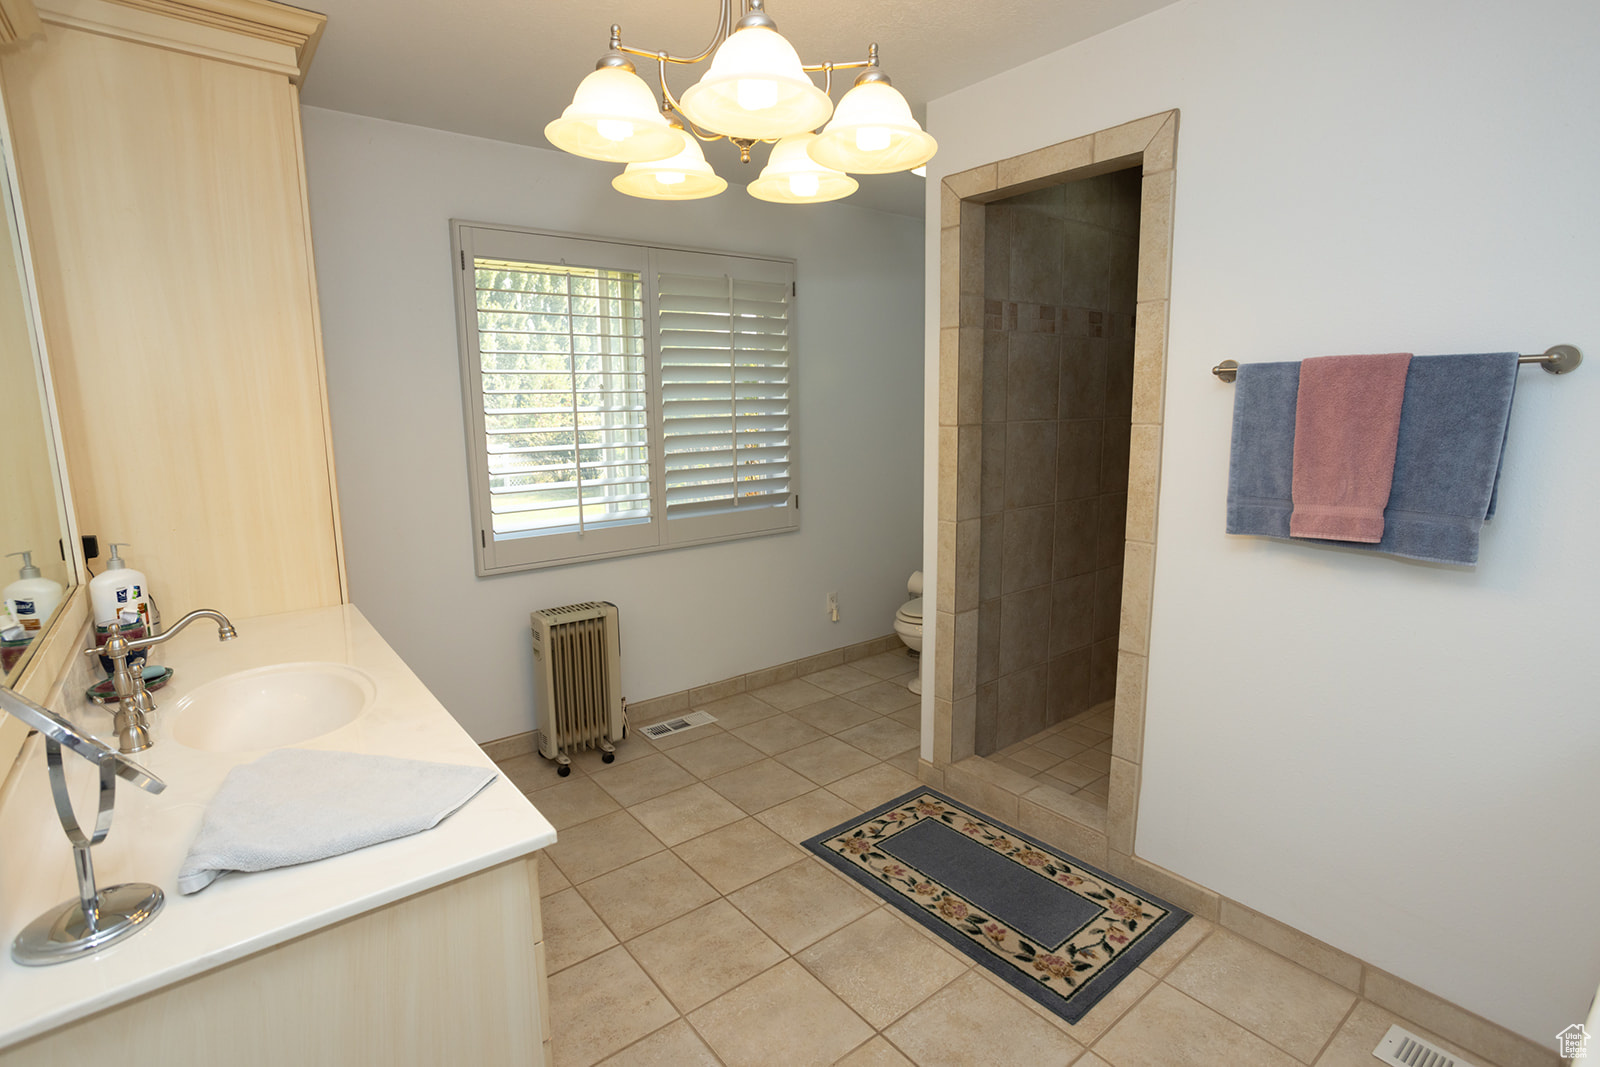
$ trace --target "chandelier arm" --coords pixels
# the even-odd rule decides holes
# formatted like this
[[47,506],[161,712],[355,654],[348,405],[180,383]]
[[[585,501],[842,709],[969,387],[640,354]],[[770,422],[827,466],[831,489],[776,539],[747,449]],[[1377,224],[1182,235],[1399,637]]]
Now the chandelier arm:
[[612,47],[624,53],[682,65],[690,65],[701,62],[713,54],[716,48],[731,35],[732,9],[732,0],[720,0],[718,23],[712,40],[702,52],[692,57],[676,57],[662,51],[644,50],[621,44],[614,32]]

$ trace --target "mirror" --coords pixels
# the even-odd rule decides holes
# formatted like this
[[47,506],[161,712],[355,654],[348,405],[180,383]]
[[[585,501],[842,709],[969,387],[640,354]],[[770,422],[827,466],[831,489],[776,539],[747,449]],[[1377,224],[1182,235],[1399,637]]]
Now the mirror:
[[[77,579],[67,506],[60,469],[48,372],[38,331],[25,230],[15,192],[15,172],[8,131],[0,125],[0,213],[4,214],[8,240],[0,253],[0,592],[19,580],[23,559],[4,554],[27,551],[41,574],[23,592],[44,594],[31,604],[36,610],[50,600],[48,582],[59,583],[63,590],[56,611],[65,603]],[[52,621],[37,610],[34,617],[22,619],[27,632],[8,641],[0,640],[0,685],[14,684]],[[0,634],[16,632],[11,623],[20,604],[0,603]]]

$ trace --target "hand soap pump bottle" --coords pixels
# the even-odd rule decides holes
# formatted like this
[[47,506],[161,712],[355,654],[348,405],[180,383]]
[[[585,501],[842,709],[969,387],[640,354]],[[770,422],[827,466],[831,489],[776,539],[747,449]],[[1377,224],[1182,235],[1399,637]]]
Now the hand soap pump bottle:
[[[110,556],[100,574],[94,576],[88,584],[97,645],[103,644],[113,622],[121,622],[123,634],[131,639],[147,636],[150,610],[145,574],[128,566],[119,556],[118,549],[128,543],[111,543]],[[141,652],[129,657],[131,663],[136,660],[142,663],[146,655]],[[110,671],[109,660],[101,656],[102,667]]]
[[21,556],[23,560],[19,578],[4,588],[5,609],[21,624],[28,638],[37,636],[63,596],[64,588],[59,582],[41,576],[41,570],[31,562],[31,550],[7,554],[11,556]]

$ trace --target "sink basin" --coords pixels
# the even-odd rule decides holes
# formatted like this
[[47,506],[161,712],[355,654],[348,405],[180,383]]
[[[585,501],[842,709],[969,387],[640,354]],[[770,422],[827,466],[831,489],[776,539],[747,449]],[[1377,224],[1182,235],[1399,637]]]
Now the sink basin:
[[277,748],[322,736],[352,722],[370,706],[377,690],[370,677],[360,670],[340,664],[311,662],[280,664],[235,673],[204,684],[171,705],[173,740],[192,749],[227,752]]

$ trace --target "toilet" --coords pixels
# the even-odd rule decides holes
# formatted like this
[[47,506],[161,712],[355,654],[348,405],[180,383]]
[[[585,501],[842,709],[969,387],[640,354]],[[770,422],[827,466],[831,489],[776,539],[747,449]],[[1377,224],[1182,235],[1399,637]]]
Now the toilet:
[[920,669],[920,651],[922,647],[923,623],[923,575],[920,570],[913,573],[907,583],[907,592],[913,598],[897,610],[894,623],[894,630],[911,651],[914,657],[919,657],[919,674],[908,683],[909,691],[921,694]]

